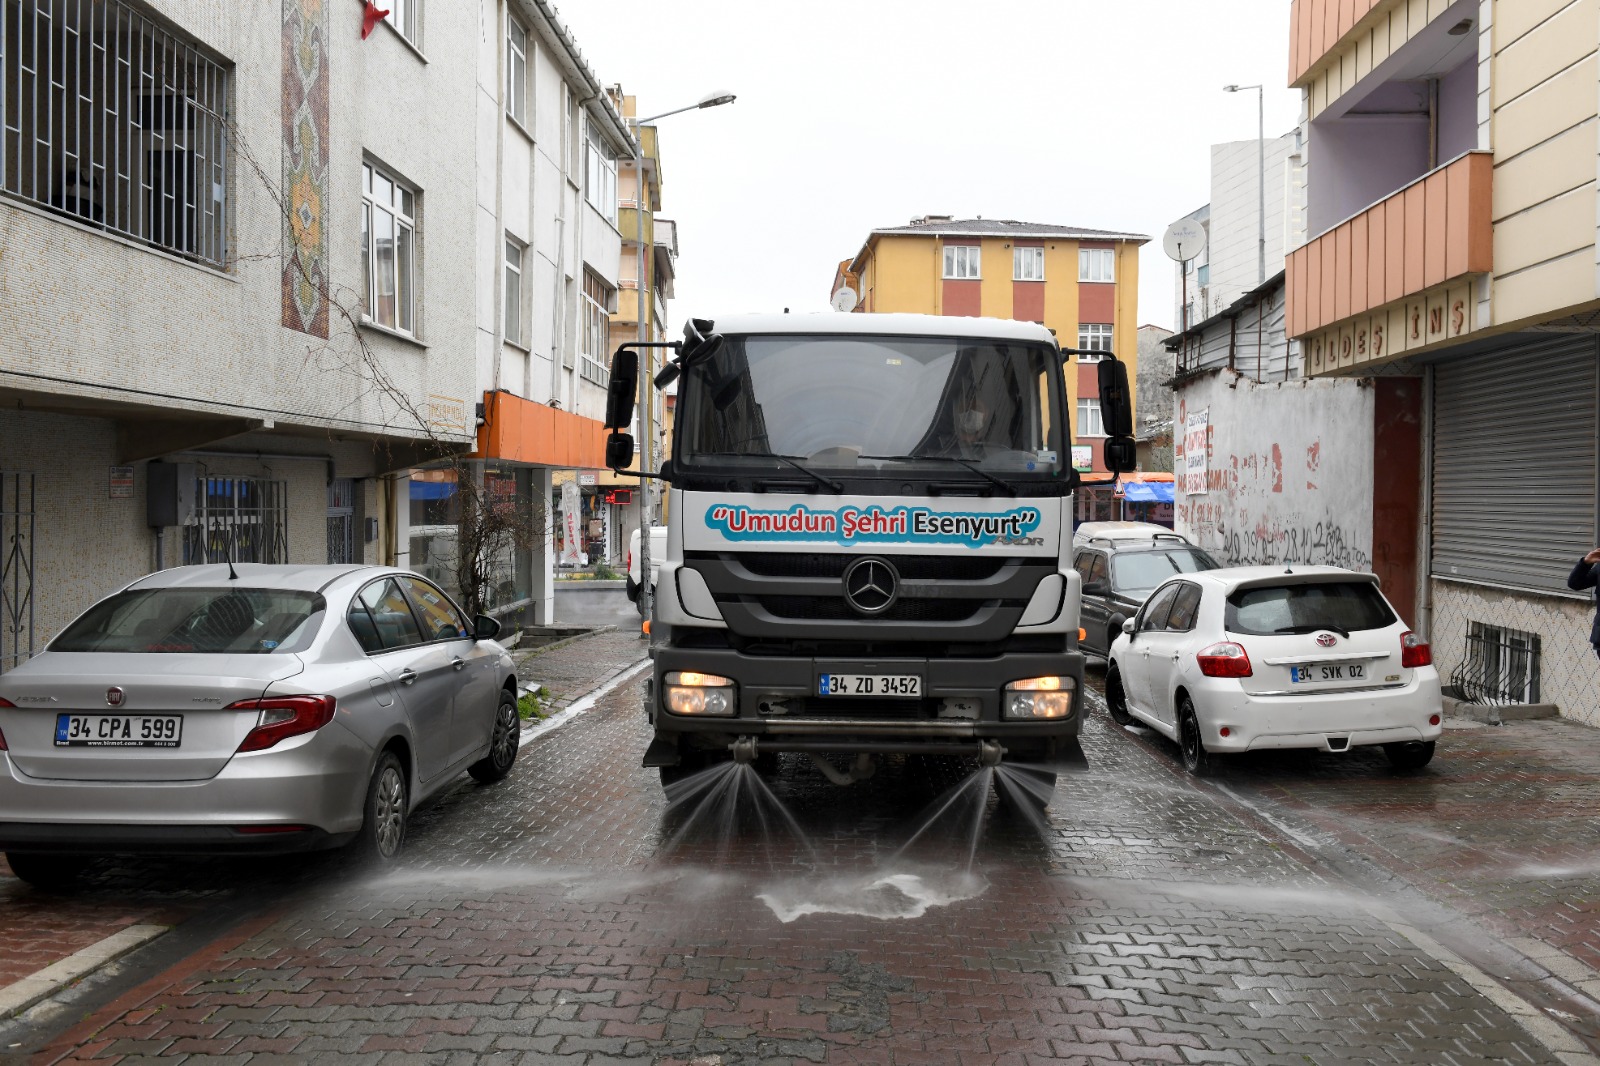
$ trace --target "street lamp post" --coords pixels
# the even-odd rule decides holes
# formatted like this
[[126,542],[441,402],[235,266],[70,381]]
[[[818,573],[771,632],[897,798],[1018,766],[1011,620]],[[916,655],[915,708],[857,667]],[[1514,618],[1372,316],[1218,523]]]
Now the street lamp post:
[[1258,187],[1259,209],[1258,251],[1258,286],[1265,283],[1266,246],[1265,227],[1265,148],[1264,115],[1264,86],[1260,84],[1254,85],[1229,85],[1224,87],[1223,91],[1231,93],[1255,89],[1258,93]]
[[[631,120],[634,142],[637,259],[636,266],[636,342],[646,342],[645,310],[647,293],[645,281],[646,258],[644,216],[648,199],[648,187],[643,168],[642,127],[659,119],[687,111],[734,103],[735,95],[726,91],[706,94],[699,102],[644,118]],[[653,516],[653,481],[641,476],[639,506],[640,551],[640,609],[644,618],[650,619],[653,608],[653,587],[651,583],[650,533]],[[639,377],[640,437],[639,467],[642,474],[652,469],[654,357],[647,357]],[[647,355],[654,349],[640,348]]]

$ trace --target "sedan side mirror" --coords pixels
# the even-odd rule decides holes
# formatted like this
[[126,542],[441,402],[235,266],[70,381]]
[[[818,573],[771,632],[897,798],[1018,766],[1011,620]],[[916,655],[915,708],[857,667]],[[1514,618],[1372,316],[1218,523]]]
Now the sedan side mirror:
[[1107,582],[1097,580],[1085,583],[1082,589],[1082,593],[1086,595],[1106,595],[1109,591]]
[[1132,638],[1137,630],[1135,622],[1132,618],[1123,622],[1122,627],[1122,632]]
[[480,614],[475,617],[474,639],[479,641],[495,639],[501,629],[501,625],[497,620],[489,616]]

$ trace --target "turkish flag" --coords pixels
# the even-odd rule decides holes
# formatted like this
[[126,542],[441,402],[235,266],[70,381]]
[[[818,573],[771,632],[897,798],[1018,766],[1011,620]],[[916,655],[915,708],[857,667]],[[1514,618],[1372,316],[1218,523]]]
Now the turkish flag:
[[389,15],[390,11],[386,9],[381,9],[371,0],[366,0],[363,18],[363,26],[361,36],[364,41],[368,37],[376,25]]

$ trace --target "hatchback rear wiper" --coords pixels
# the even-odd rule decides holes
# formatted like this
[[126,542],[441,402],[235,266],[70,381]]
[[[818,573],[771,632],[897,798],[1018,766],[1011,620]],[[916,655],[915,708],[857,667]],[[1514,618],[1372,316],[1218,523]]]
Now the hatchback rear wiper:
[[774,459],[793,467],[835,493],[842,493],[845,487],[842,483],[819,473],[802,464],[797,458],[780,454],[770,453],[716,452],[696,452],[696,458],[729,458]]
[[921,461],[954,463],[960,465],[984,478],[995,485],[1005,490],[1014,497],[1019,494],[1016,486],[996,476],[967,460],[952,456],[917,454],[907,455],[860,455],[861,459],[902,462]]
[[1304,624],[1278,628],[1272,631],[1276,634],[1308,633],[1320,630],[1330,630],[1337,633],[1346,639],[1350,638],[1350,632],[1345,628],[1336,624],[1326,623],[1317,623],[1315,624]]

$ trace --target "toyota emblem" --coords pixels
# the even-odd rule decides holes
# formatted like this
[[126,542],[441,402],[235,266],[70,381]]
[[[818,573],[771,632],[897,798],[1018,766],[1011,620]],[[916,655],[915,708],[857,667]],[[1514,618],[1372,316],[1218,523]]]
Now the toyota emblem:
[[850,606],[862,615],[878,615],[888,610],[896,600],[899,577],[895,569],[888,561],[881,558],[870,557],[856,560],[844,571],[843,584],[845,597]]
[[123,703],[125,694],[123,689],[119,687],[110,687],[106,692],[106,704],[112,707],[118,707]]
[[1317,635],[1315,639],[1316,643],[1321,647],[1327,648],[1335,645],[1337,639],[1332,633],[1324,632]]

